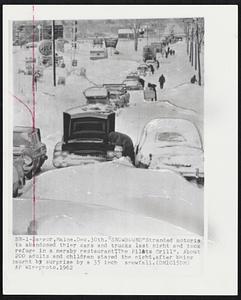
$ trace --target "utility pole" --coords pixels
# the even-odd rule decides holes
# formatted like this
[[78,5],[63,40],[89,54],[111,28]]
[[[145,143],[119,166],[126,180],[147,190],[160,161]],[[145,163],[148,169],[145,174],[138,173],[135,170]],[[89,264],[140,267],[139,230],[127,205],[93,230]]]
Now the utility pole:
[[56,85],[56,70],[55,55],[55,22],[53,19],[52,26],[52,55],[53,71],[53,83],[55,87]]
[[186,35],[187,45],[187,55],[189,55],[189,25],[187,22],[187,31]]
[[139,28],[136,23],[135,21],[134,28],[134,48],[136,52],[138,49],[138,28]]
[[193,46],[194,32],[193,23],[192,25],[191,32],[191,36],[190,51],[190,55],[189,59],[191,63],[192,67],[193,65],[193,54],[194,50],[193,52]]
[[201,85],[201,68],[200,57],[201,47],[203,38],[203,34],[204,34],[203,32],[201,37],[201,32],[199,32],[199,30],[198,19],[196,22],[196,32],[197,44],[197,48],[198,52],[197,50],[198,67],[198,84]]
[[146,26],[147,38],[147,46],[148,44],[148,25]]
[[195,35],[195,70],[197,70],[197,46],[198,48],[197,43],[197,35]]

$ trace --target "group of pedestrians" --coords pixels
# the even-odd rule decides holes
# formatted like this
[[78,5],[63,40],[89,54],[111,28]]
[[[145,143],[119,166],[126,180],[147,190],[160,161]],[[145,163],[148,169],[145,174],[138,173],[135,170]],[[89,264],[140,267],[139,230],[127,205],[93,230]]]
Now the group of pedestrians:
[[171,49],[170,48],[169,46],[166,50],[163,50],[162,55],[163,57],[165,54],[165,58],[168,58],[169,55],[172,55],[170,56],[175,55],[175,50]]

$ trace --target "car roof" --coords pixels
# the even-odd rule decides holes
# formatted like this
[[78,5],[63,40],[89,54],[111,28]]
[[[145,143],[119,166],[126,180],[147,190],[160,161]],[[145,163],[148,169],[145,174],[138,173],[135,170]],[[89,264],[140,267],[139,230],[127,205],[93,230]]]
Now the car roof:
[[191,121],[186,119],[176,118],[157,118],[148,122],[144,127],[142,133],[143,135],[143,132],[155,132],[161,130],[161,131],[166,130],[173,130],[177,132],[181,132],[186,135],[190,132],[191,132],[195,133],[195,137],[194,135],[192,135],[192,139],[198,138],[198,142],[200,143],[202,149],[203,145],[202,144],[202,139],[199,131],[196,125]]
[[94,86],[96,87],[92,87],[88,88],[83,92],[86,97],[106,97],[108,96],[108,92],[106,88],[102,86]]
[[15,126],[13,130],[15,132],[25,132],[30,133],[34,131],[38,130],[38,128],[34,128],[31,126]]
[[64,112],[67,113],[73,118],[85,117],[90,116],[102,118],[108,118],[109,115],[113,113],[114,113],[112,107],[109,105],[102,104],[100,103],[95,103],[97,104],[92,104],[81,106],[74,107],[69,109]]

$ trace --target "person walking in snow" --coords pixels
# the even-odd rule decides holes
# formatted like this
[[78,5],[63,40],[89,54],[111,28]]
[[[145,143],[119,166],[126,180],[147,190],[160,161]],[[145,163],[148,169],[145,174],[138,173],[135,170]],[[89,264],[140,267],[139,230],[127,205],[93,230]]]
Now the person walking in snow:
[[159,77],[160,89],[164,89],[163,88],[165,82],[165,78],[163,74]]
[[190,82],[193,84],[195,84],[197,82],[196,75],[195,75],[191,78]]
[[[156,88],[156,84],[154,84],[148,83],[148,87],[149,89],[154,91],[155,97],[155,101],[157,101],[157,95]],[[153,99],[152,100],[153,102]]]
[[151,63],[149,67],[150,69],[152,74],[154,74],[154,70],[155,72],[153,65]]
[[159,65],[160,65],[158,60],[156,60],[157,69],[159,69]]
[[145,80],[143,78],[139,77],[139,79],[138,79],[144,89],[145,84]]

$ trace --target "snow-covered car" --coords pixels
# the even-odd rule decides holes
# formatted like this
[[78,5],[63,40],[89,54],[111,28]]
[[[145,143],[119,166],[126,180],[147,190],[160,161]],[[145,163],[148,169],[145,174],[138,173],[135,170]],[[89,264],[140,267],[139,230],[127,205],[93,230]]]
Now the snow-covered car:
[[126,90],[143,90],[143,86],[142,85],[138,79],[127,79],[129,80],[125,80],[121,83],[124,84],[126,85]]
[[139,76],[146,76],[148,69],[148,65],[146,64],[142,64],[137,67],[137,71]]
[[136,166],[144,168],[155,169],[160,169],[167,168],[178,172],[186,178],[189,179],[197,179],[198,182],[203,183],[204,181],[204,157],[202,141],[198,130],[193,123],[187,120],[181,119],[160,118],[152,120],[144,126],[136,147]]
[[22,155],[20,156],[13,156],[13,191],[12,193],[13,197],[17,197],[19,193],[19,190],[21,190],[25,184],[25,176],[23,166],[24,161]]
[[137,169],[131,163],[127,164],[120,160],[97,164],[93,167],[89,165],[83,166],[75,166],[43,173],[36,178],[35,193],[38,200],[35,204],[35,218],[33,222],[32,203],[32,189],[30,184],[19,201],[13,200],[13,234],[62,235],[105,235],[126,236],[137,235],[142,236],[185,235],[203,236],[203,190],[191,184],[178,174],[169,170],[160,170],[160,171]]
[[41,169],[41,167],[47,158],[47,152],[46,145],[41,142],[40,128],[36,128],[21,126],[15,126],[13,133],[13,154],[15,158],[22,156],[24,161],[23,166],[24,171],[25,175],[28,179],[31,179],[33,175]]
[[32,42],[30,42],[25,45],[26,49],[32,48],[36,48],[38,45],[39,44]]
[[64,129],[62,141],[57,143],[54,149],[53,158],[53,165],[58,168],[76,165],[80,165],[104,161],[108,160],[110,153],[112,156],[113,146],[109,144],[108,137],[110,132],[115,131],[115,114],[111,105],[95,104],[89,104],[89,105],[72,108],[63,113],[63,127]]
[[108,91],[105,86],[92,86],[94,87],[87,88],[83,93],[87,101],[85,102],[88,104],[98,104],[96,103],[105,104],[110,104],[110,101]]
[[103,59],[108,58],[108,53],[106,48],[92,48],[94,49],[90,50],[90,59],[93,60]]
[[113,103],[116,108],[120,108],[123,107],[128,106],[130,98],[130,93],[126,91],[126,86],[122,84],[103,84],[104,87],[108,90],[109,94],[109,98],[111,103]]
[[36,59],[34,56],[34,58],[30,56],[31,57],[25,57],[25,64],[31,64],[36,63]]
[[139,78],[138,72],[133,72],[129,73],[126,77],[126,80],[139,80],[140,76]]
[[148,67],[151,65],[156,66],[156,61],[154,60],[146,60],[146,62],[145,62]]

